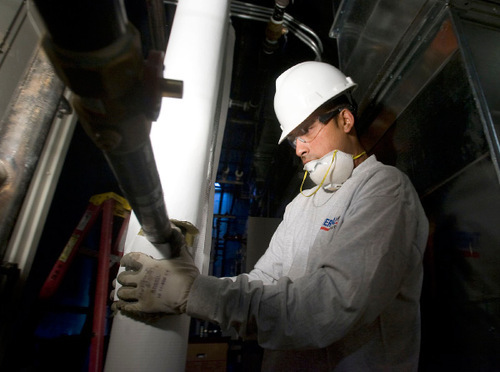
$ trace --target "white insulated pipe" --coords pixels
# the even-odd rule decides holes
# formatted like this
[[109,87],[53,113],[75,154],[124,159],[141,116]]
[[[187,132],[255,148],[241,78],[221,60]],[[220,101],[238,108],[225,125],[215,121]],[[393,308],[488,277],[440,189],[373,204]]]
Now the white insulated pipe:
[[[165,98],[162,103],[162,111],[157,122],[153,124],[151,135],[153,150],[164,193],[169,218],[188,222],[197,227],[200,232],[193,245],[194,260],[203,273],[207,272],[211,242],[211,223],[213,212],[213,190],[228,107],[234,38],[229,22],[229,0],[179,0],[175,14],[164,62],[165,68],[164,77],[183,81],[183,99]],[[108,372],[147,371],[184,371],[185,367],[190,319],[187,315],[165,317],[151,324],[134,320],[118,313],[113,321],[104,371]],[[125,245],[125,252],[140,251],[157,258],[164,257],[161,252],[139,234],[140,228],[136,218],[132,215]]]

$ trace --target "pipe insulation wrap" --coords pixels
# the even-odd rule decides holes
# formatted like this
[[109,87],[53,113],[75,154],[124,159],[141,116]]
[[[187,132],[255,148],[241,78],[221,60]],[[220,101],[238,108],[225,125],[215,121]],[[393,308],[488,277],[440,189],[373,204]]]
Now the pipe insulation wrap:
[[[162,111],[151,131],[151,141],[168,211],[171,218],[190,222],[201,231],[194,244],[195,262],[203,273],[203,267],[208,265],[206,251],[210,245],[211,223],[213,208],[213,189],[228,104],[234,37],[229,26],[229,0],[183,0],[178,3],[165,57],[165,78],[184,81],[183,99],[164,98],[162,105]],[[164,317],[150,326],[117,313],[113,321],[105,367],[105,372],[126,371],[184,371],[185,367],[190,319],[186,315]],[[124,252],[140,251],[157,258],[162,258],[161,252],[143,236],[139,234],[140,226],[134,214],[130,221]]]

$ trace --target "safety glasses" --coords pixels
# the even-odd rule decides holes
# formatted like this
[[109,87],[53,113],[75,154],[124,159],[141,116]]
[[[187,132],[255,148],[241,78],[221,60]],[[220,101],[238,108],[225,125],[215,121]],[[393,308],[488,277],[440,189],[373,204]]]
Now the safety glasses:
[[340,108],[318,116],[312,123],[309,121],[305,122],[293,131],[287,138],[287,139],[291,146],[295,149],[297,145],[297,141],[304,143],[310,143],[314,141],[325,126],[339,113],[344,109]]

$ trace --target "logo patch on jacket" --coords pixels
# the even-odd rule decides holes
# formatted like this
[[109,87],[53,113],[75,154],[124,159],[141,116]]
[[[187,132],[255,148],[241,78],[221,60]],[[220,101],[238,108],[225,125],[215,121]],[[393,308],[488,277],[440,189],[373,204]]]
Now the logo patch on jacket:
[[339,216],[332,219],[328,218],[326,218],[322,225],[320,229],[323,230],[328,231],[335,228],[338,224],[340,219],[340,216]]

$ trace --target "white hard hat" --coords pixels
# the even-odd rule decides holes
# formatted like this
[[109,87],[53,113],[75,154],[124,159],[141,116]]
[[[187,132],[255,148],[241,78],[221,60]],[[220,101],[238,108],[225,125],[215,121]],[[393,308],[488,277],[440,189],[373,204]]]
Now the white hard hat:
[[276,81],[276,91],[274,99],[274,107],[276,115],[280,123],[282,133],[278,143],[281,143],[286,137],[290,133],[306,119],[311,114],[324,103],[333,98],[346,93],[356,88],[357,84],[353,82],[351,78],[346,76],[339,70],[333,66],[323,62],[309,61],[300,63],[288,69],[279,76]]

